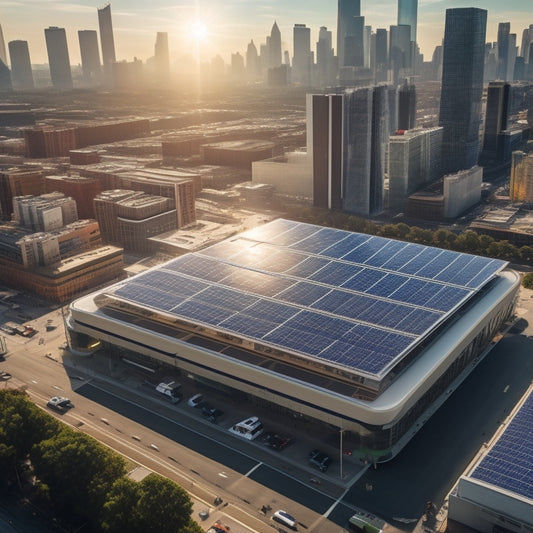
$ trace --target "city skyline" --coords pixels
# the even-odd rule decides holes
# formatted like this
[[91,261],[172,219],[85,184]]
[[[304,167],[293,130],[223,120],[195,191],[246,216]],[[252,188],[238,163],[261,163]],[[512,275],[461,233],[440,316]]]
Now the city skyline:
[[[338,0],[294,0],[288,5],[280,0],[272,0],[266,3],[232,0],[222,6],[216,1],[183,0],[177,3],[166,0],[155,0],[148,6],[139,0],[116,0],[111,3],[117,60],[131,60],[136,57],[144,61],[152,56],[157,32],[168,32],[171,61],[185,54],[195,55],[198,49],[196,37],[190,29],[202,24],[206,35],[201,44],[202,60],[208,60],[218,54],[229,64],[231,53],[245,54],[247,45],[252,38],[257,46],[265,40],[275,20],[281,30],[282,50],[289,50],[292,58],[292,29],[295,24],[306,24],[311,31],[311,47],[315,49],[320,27],[325,26],[333,32],[336,49],[337,14]],[[57,26],[65,28],[72,65],[81,63],[77,34],[78,30],[98,30],[97,10],[101,5],[89,0],[66,1],[6,0],[0,10],[0,20],[6,45],[11,40],[28,40],[32,64],[47,64],[44,27]],[[487,41],[496,41],[499,22],[511,22],[511,33],[516,33],[518,44],[523,31],[533,18],[529,0],[511,0],[503,8],[498,0],[419,0],[417,34],[421,51],[429,61],[435,47],[440,44],[444,35],[445,10],[454,7],[480,7],[488,10]],[[388,28],[397,23],[397,0],[383,0],[377,5],[369,0],[361,0],[361,14],[374,31],[378,28]]]

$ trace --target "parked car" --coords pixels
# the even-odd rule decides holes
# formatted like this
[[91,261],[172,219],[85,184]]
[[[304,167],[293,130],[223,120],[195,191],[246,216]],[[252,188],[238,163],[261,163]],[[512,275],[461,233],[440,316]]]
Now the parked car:
[[200,394],[196,394],[190,398],[187,402],[188,406],[196,408],[201,407],[204,402],[203,401],[203,395],[199,393]]
[[273,517],[272,515],[273,520],[286,526],[293,530],[297,530],[297,523],[295,518],[285,511],[279,510],[274,512]]
[[218,520],[210,527],[210,529],[205,533],[228,533],[230,532],[230,528]]
[[166,383],[159,383],[156,387],[156,391],[170,398],[173,403],[178,403],[182,398],[182,394],[180,393],[180,389],[181,385],[173,381]]
[[54,396],[49,399],[47,403],[48,406],[57,409],[62,409],[64,410],[73,407],[72,403],[71,402],[69,398],[63,397]]
[[202,407],[202,413],[205,418],[211,422],[216,423],[217,419],[223,415],[224,413],[223,411],[214,407],[209,404],[205,403]]
[[309,463],[313,466],[317,468],[322,472],[326,471],[330,465],[332,461],[330,457],[326,454],[316,449],[311,451],[309,455]]

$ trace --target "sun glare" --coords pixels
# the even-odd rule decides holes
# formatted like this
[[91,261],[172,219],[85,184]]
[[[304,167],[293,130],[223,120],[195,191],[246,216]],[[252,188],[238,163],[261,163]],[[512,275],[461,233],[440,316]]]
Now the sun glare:
[[207,28],[204,23],[200,21],[195,21],[197,22],[192,23],[190,30],[190,34],[193,40],[198,42],[207,40]]

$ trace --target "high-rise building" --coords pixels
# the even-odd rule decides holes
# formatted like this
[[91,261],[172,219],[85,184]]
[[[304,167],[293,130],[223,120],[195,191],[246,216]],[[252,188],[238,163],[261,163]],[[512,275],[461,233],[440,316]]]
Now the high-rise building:
[[522,41],[520,55],[523,57],[526,64],[530,62],[530,44],[533,43],[533,24],[530,24],[530,26],[523,30]]
[[397,25],[406,25],[410,26],[410,40],[416,43],[417,39],[417,22],[418,0],[398,0],[398,18]]
[[344,63],[340,67],[346,66],[363,67],[365,63],[364,54],[365,49],[364,44],[364,38],[365,18],[361,16],[353,16],[346,25],[346,34],[344,38]]
[[484,162],[495,161],[498,157],[498,141],[500,132],[506,130],[508,126],[508,122],[510,105],[510,85],[502,81],[495,81],[489,83],[487,91],[487,100],[485,118],[483,149],[481,157]]
[[295,24],[293,30],[293,72],[293,81],[299,82],[302,86],[309,86],[311,79],[311,59],[310,36],[310,28],[307,28],[305,24]]
[[248,75],[250,79],[255,79],[259,76],[261,68],[260,67],[260,62],[257,49],[252,39],[247,47],[246,58],[246,70]]
[[334,52],[332,46],[332,33],[324,26],[320,28],[318,41],[316,46],[317,62],[317,78],[318,86],[324,87],[334,80],[335,75],[334,70]]
[[97,32],[94,30],[79,30],[78,34],[82,66],[82,70],[84,82],[89,86],[95,86],[101,81],[101,68]]
[[275,21],[271,30],[270,38],[268,42],[269,54],[269,68],[276,68],[282,65],[282,55],[281,34],[278,26],[276,21]]
[[107,5],[97,10],[98,14],[102,55],[102,59],[104,70],[104,74],[105,80],[108,85],[111,83],[113,66],[116,61],[115,49],[113,31],[111,12],[111,5],[107,3]]
[[397,71],[411,67],[411,49],[410,26],[406,25],[399,25],[395,26],[390,26],[390,46],[389,55],[392,66]]
[[443,66],[439,124],[443,129],[443,171],[447,173],[470,168],[477,164],[479,148],[479,130],[481,119],[487,11],[479,8],[452,8],[446,10],[446,18],[443,57]]
[[4,39],[2,27],[0,24],[0,61],[2,61],[6,66],[7,64],[7,56]]
[[338,10],[337,33],[337,54],[339,66],[340,67],[346,66],[345,59],[345,40],[350,34],[352,26],[352,21],[353,17],[358,17],[361,15],[360,0],[338,0]]
[[498,26],[498,39],[497,43],[498,65],[497,75],[498,79],[504,81],[508,80],[507,73],[508,75],[508,70],[510,47],[510,22],[501,22]]
[[73,87],[70,62],[65,29],[57,27],[50,27],[45,29],[45,37],[47,49],[51,79],[53,86],[59,90],[71,90]]
[[157,81],[161,83],[168,83],[170,76],[170,61],[169,57],[168,34],[167,32],[157,32],[155,47],[154,59]]
[[398,130],[410,130],[416,127],[416,109],[417,105],[416,88],[414,83],[405,82],[399,89],[398,116]]
[[510,184],[510,190],[509,194],[511,202],[522,202],[533,203],[533,154],[520,151],[516,151],[512,153],[512,158]]
[[12,70],[12,79],[15,89],[20,90],[34,90],[34,83],[28,45],[27,41],[18,40],[8,42],[9,52]]

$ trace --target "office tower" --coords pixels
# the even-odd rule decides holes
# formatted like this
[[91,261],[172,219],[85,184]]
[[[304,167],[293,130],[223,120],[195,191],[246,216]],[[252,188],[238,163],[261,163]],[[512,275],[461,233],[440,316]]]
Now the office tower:
[[317,74],[318,78],[317,81],[319,86],[323,87],[328,85],[334,78],[334,52],[332,46],[332,32],[327,30],[327,27],[320,27],[318,41],[316,46],[317,62]]
[[245,70],[244,57],[238,52],[231,55],[231,66],[230,70],[231,76],[235,81],[241,82],[244,78]]
[[530,26],[523,30],[522,41],[520,55],[523,57],[526,64],[530,62],[530,44],[533,43],[533,24],[530,24]]
[[6,66],[7,64],[7,56],[4,39],[2,27],[0,24],[0,61],[2,61]]
[[416,107],[417,103],[416,90],[416,86],[412,83],[406,82],[400,87],[398,97],[399,97],[398,112],[398,130],[410,130],[416,127]]
[[361,13],[360,6],[360,0],[339,0],[338,3],[337,39],[337,53],[339,68],[348,65],[345,61],[345,40],[348,36],[353,35],[352,30],[352,22],[354,17],[360,17]]
[[34,89],[34,83],[28,45],[27,41],[15,40],[8,43],[10,57],[12,70],[12,79],[15,89],[20,90],[30,90]]
[[375,34],[375,65],[374,63],[376,82],[382,82],[387,80],[388,76],[389,61],[388,52],[388,33],[386,29],[378,28]]
[[276,68],[282,65],[282,53],[281,38],[281,34],[276,21],[275,21],[272,28],[270,38],[268,42],[269,52],[269,68]]
[[484,162],[494,161],[498,159],[498,141],[500,132],[506,130],[508,126],[510,103],[510,84],[500,81],[494,81],[489,83],[487,91],[487,100],[485,118],[483,148],[480,159]]
[[97,9],[99,25],[102,54],[102,59],[104,70],[104,76],[107,84],[109,84],[112,78],[112,73],[113,65],[116,61],[115,49],[110,4],[105,5],[107,6]]
[[340,67],[345,66],[360,67],[364,67],[364,28],[365,19],[361,16],[354,16],[346,26],[346,34],[344,40],[344,63]]
[[100,82],[101,74],[101,68],[97,32],[94,30],[80,30],[78,33],[82,66],[82,70],[84,82],[89,86],[95,86]]
[[345,92],[344,97],[343,115],[344,119],[343,138],[343,167],[342,172],[343,194],[343,210],[353,214],[363,216],[373,216],[383,212],[383,190],[386,154],[389,136],[388,111],[389,92],[387,84],[373,87],[356,88]]
[[328,209],[342,209],[342,156],[343,152],[342,135],[343,111],[343,95],[326,95],[308,94],[306,103],[307,117],[307,153],[312,162],[313,172],[313,206]]
[[257,49],[252,39],[247,47],[246,58],[246,68],[248,76],[252,79],[254,79],[258,77],[260,73],[260,62],[258,54]]
[[510,22],[499,23],[498,28],[498,39],[497,43],[498,63],[497,78],[503,81],[508,80],[507,75],[509,59],[510,41],[509,43],[510,29]]
[[418,0],[398,0],[398,18],[397,25],[406,25],[410,26],[410,41],[417,42],[417,18]]
[[526,79],[525,70],[526,65],[523,57],[516,57],[514,64],[514,68],[512,78],[510,79],[518,81]]
[[168,83],[170,78],[170,65],[168,41],[168,32],[157,32],[156,39],[154,57],[154,61],[156,73],[156,81],[160,83]]
[[444,127],[443,138],[443,171],[449,173],[470,168],[477,164],[479,148],[479,128],[481,121],[481,103],[482,99],[487,11],[479,8],[447,8],[443,53],[443,66],[439,124]]
[[59,90],[71,90],[73,86],[70,63],[66,37],[65,28],[50,27],[45,29],[45,37],[47,49],[51,79],[53,86]]
[[293,30],[293,70],[293,81],[299,82],[302,86],[309,86],[311,78],[311,59],[310,36],[310,28],[307,28],[305,24],[295,24]]
[[390,46],[389,55],[392,67],[398,70],[412,67],[411,66],[411,53],[410,26],[406,25],[390,26]]
[[510,185],[510,190],[509,194],[511,202],[522,202],[533,203],[533,154],[515,150],[512,154]]

